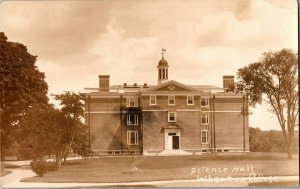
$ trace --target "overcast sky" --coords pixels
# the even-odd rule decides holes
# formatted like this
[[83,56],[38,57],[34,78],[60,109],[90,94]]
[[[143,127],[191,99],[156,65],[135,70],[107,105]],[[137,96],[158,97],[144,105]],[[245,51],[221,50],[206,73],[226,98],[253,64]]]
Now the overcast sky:
[[[2,1],[0,5],[0,30],[5,32],[9,40],[25,44],[31,54],[38,56],[37,65],[40,71],[45,72],[47,82],[49,86],[49,93],[59,93],[70,90],[77,92],[83,91],[84,87],[98,87],[98,74],[110,74],[110,84],[135,83],[141,84],[146,83],[157,84],[157,64],[161,57],[161,47],[167,49],[165,58],[169,63],[169,78],[185,84],[197,84],[222,86],[222,75],[235,75],[238,69],[250,63],[258,61],[263,52],[280,50],[284,48],[290,48],[297,51],[298,40],[297,17],[297,0],[167,0],[163,1],[155,0],[116,0],[106,1]],[[258,106],[250,117],[250,126],[259,127],[263,129],[280,129],[275,116],[267,111],[267,106]]]

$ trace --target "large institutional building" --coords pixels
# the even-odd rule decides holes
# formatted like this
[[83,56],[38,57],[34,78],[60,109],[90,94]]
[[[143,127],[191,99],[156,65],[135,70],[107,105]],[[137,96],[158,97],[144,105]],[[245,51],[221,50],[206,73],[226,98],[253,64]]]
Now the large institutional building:
[[90,133],[96,138],[90,147],[96,154],[142,154],[147,155],[180,154],[191,154],[231,152],[249,152],[249,130],[246,97],[242,94],[237,94],[232,92],[228,92],[234,83],[234,76],[223,76],[223,88],[209,85],[188,85],[172,80],[168,80],[169,76],[168,68],[169,64],[162,54],[162,59],[158,62],[157,69],[157,85],[150,85],[146,84],[139,85],[135,83],[132,85],[125,83],[121,85],[109,85],[110,75],[99,75],[99,88],[85,88],[87,98],[86,103],[86,123],[90,128]]

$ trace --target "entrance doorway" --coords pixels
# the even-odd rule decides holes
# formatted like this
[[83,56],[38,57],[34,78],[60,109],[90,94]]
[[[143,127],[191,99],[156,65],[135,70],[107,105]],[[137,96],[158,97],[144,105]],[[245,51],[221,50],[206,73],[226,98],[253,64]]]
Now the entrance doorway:
[[179,149],[179,144],[180,136],[176,134],[178,133],[173,132],[169,133],[168,132],[167,138],[167,142],[166,140],[167,146],[166,144],[166,149]]

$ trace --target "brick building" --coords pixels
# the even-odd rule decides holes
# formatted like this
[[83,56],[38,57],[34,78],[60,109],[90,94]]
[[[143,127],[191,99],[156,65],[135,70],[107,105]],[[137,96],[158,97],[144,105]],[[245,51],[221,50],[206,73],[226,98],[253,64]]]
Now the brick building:
[[188,85],[172,80],[168,80],[169,75],[168,70],[169,66],[163,55],[157,66],[158,73],[157,75],[158,81],[157,85],[137,84],[109,85],[109,75],[99,75],[99,88],[86,88],[85,93],[87,97],[86,104],[86,123],[90,128],[90,133],[95,137],[95,141],[92,143],[91,148],[95,153],[104,154],[121,154],[132,153],[148,155],[149,154],[162,154],[175,153],[185,154],[211,152],[245,152],[249,151],[248,117],[246,99],[244,95],[226,91],[231,88],[234,82],[234,76],[223,76],[223,88],[209,85]]

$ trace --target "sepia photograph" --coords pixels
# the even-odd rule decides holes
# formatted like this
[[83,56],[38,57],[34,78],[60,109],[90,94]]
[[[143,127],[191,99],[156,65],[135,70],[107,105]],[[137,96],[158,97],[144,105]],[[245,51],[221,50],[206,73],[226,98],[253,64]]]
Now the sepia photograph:
[[255,187],[274,188],[299,187],[299,112],[298,89],[298,0],[76,0],[0,0],[0,111],[1,165],[0,188],[114,188],[239,187],[246,188]]

